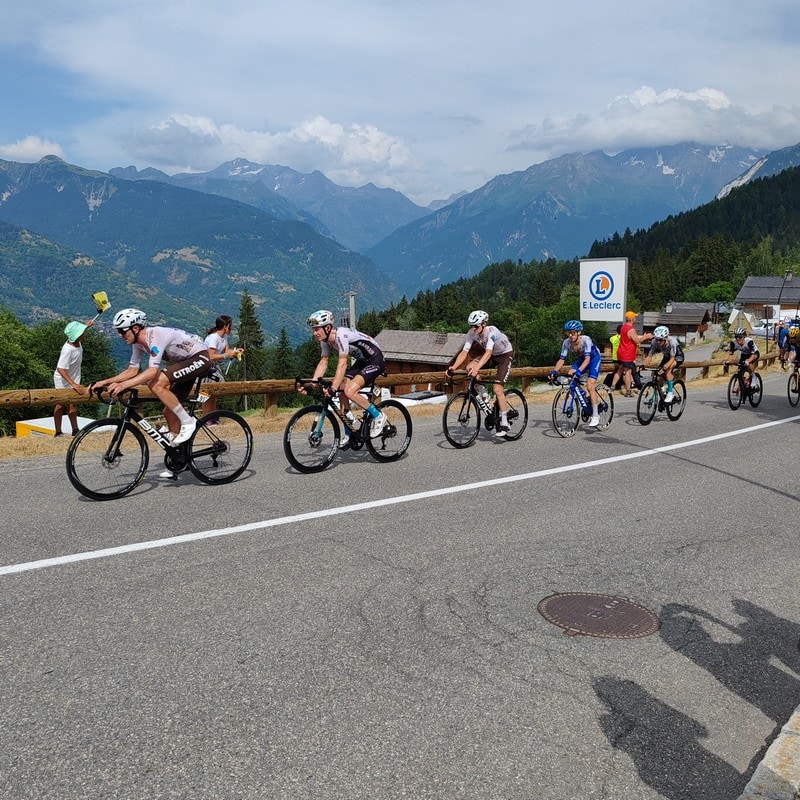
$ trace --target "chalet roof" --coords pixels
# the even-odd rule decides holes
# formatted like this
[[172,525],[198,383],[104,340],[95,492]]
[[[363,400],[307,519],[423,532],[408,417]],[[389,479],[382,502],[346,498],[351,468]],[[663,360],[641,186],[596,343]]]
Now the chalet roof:
[[781,306],[800,306],[800,276],[785,281],[783,276],[748,276],[735,299],[736,304],[756,306],[769,304],[778,305],[779,296]]
[[656,312],[644,312],[643,317],[643,327],[650,328],[660,325],[671,325],[693,327],[708,323],[712,320],[713,308],[713,303],[673,302],[667,306],[672,311],[663,310]]
[[466,333],[442,333],[429,330],[419,331],[390,330],[384,328],[376,337],[386,359],[390,360],[447,365],[463,346],[466,339]]

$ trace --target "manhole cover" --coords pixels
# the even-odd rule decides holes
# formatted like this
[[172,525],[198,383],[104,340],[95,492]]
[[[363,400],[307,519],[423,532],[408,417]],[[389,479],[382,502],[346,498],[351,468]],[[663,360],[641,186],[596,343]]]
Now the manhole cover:
[[602,594],[570,592],[553,594],[541,600],[536,608],[540,614],[551,623],[564,629],[564,633],[571,636],[580,635],[624,639],[644,637],[651,635],[659,629],[660,625],[657,614],[623,597]]

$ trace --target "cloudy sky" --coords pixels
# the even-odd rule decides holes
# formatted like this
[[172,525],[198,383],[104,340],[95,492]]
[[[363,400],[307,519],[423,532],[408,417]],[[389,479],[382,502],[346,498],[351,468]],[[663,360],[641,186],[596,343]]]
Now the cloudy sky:
[[209,170],[236,156],[306,172],[318,169],[340,185],[369,183],[397,189],[422,205],[461,190],[473,191],[498,174],[512,172],[566,153],[699,141],[775,149],[800,143],[800,4],[795,0],[637,0],[479,0],[226,0],[81,0],[78,4],[61,0],[4,3],[0,31],[0,159],[29,162],[53,152],[73,164],[104,171],[116,166],[156,167],[166,172]]

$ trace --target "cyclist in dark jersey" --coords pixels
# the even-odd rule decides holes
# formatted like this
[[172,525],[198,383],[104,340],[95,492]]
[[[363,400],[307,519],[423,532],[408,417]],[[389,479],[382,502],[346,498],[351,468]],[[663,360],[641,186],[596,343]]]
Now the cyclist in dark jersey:
[[[329,310],[318,310],[306,320],[321,347],[321,357],[313,375],[314,380],[323,377],[327,371],[331,347],[335,347],[339,357],[335,374],[328,392],[333,397],[341,388],[346,398],[368,412],[372,418],[370,434],[373,438],[379,436],[387,420],[386,415],[379,411],[371,401],[359,391],[366,386],[372,386],[377,378],[384,372],[385,364],[383,353],[374,338],[352,328],[334,327],[334,315]],[[349,357],[353,359],[352,364],[348,366]]]
[[661,353],[662,359],[658,369],[665,374],[667,385],[667,392],[664,398],[665,403],[671,402],[674,398],[674,369],[681,366],[686,358],[676,337],[671,336],[667,326],[660,325],[653,330],[653,339],[645,359],[645,365],[651,356]]
[[755,369],[755,366],[760,356],[760,353],[757,346],[752,338],[748,337],[745,329],[740,327],[735,330],[734,339],[729,346],[730,357],[726,358],[725,364],[729,364],[731,360],[730,356],[737,352],[740,354],[739,362],[747,364],[748,375],[748,379]]

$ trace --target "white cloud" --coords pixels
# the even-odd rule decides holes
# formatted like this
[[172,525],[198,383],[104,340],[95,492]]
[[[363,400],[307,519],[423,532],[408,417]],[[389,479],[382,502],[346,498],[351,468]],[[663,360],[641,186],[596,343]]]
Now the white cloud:
[[0,156],[7,160],[28,163],[36,162],[46,155],[55,155],[65,160],[64,151],[60,145],[51,141],[43,140],[36,136],[30,135],[11,144],[0,144]]
[[693,141],[709,144],[732,142],[738,145],[766,149],[776,149],[800,140],[800,108],[773,108],[766,111],[754,112],[735,105],[722,91],[707,87],[689,92],[671,88],[660,92],[648,86],[643,86],[631,94],[620,96],[595,115],[548,116],[539,125],[529,125],[511,134],[510,150],[537,153],[546,158],[569,152],[585,152],[601,149],[611,152],[637,146],[651,146]]

